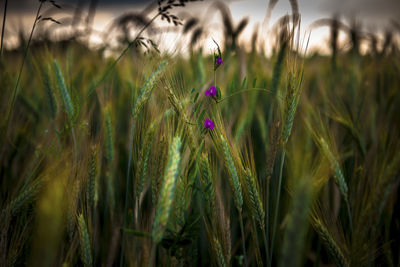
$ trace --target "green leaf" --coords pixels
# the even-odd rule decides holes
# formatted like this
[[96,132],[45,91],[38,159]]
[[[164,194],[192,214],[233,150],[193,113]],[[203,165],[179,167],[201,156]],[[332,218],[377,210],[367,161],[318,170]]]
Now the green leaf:
[[230,86],[230,93],[233,93],[234,91],[235,86],[235,82],[233,80]]
[[193,103],[197,103],[196,102],[199,96],[199,92],[197,92],[194,97],[193,102]]
[[219,87],[217,87],[217,99],[220,100],[222,96],[221,91]]
[[254,78],[253,81],[253,85],[252,86],[253,88],[256,87],[257,78]]
[[247,81],[247,79],[245,76],[242,82],[241,87],[243,89],[244,89]]

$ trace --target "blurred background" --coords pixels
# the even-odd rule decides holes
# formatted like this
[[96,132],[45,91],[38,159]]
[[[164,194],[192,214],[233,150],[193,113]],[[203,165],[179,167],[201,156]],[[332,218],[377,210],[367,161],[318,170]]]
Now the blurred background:
[[[229,31],[229,26],[241,26],[240,32],[237,37],[237,42],[249,51],[251,44],[252,36],[258,35],[258,49],[268,54],[271,50],[273,25],[283,16],[295,12],[301,14],[301,24],[303,37],[310,38],[309,52],[317,52],[323,54],[329,54],[329,43],[331,19],[335,18],[340,22],[342,30],[338,37],[339,45],[344,50],[349,49],[346,34],[347,28],[356,29],[363,37],[359,47],[362,54],[368,52],[370,42],[375,42],[377,47],[382,48],[389,34],[392,42],[398,42],[391,32],[400,30],[400,1],[394,0],[345,0],[333,1],[325,0],[315,1],[301,0],[297,2],[293,1],[244,0],[206,1],[192,3],[183,9],[176,8],[173,13],[179,17],[184,25],[180,27],[172,27],[163,21],[159,20],[146,32],[158,44],[161,51],[186,53],[195,42],[196,48],[202,48],[205,53],[211,52],[209,47],[213,45],[212,37],[219,43],[224,43],[224,32]],[[43,21],[38,28],[37,39],[64,40],[73,38],[89,44],[93,48],[103,47],[114,48],[125,39],[129,39],[156,11],[156,1],[124,0],[77,0],[67,1],[59,0],[54,2],[62,8],[48,7],[44,15],[57,20],[60,24],[55,24],[49,21]],[[20,45],[22,36],[28,36],[33,22],[39,1],[33,0],[14,0],[7,3],[7,22],[5,27],[4,40],[4,46],[8,49],[15,49]],[[1,0],[1,7],[3,13],[6,0]]]

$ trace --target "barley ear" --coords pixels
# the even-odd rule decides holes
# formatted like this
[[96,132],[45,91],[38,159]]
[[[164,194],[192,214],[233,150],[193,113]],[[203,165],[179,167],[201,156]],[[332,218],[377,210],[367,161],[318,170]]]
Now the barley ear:
[[216,237],[214,237],[213,240],[213,245],[214,251],[217,257],[217,263],[219,267],[225,267],[226,265],[226,263],[223,251],[221,246],[220,243]]
[[58,86],[64,105],[66,111],[69,116],[70,119],[74,118],[74,108],[72,100],[69,92],[67,88],[59,65],[57,61],[55,59],[53,63],[53,64]]
[[236,207],[240,213],[242,211],[243,201],[242,191],[240,182],[239,178],[230,149],[229,150],[229,145],[225,139],[223,135],[220,136],[223,149],[223,151],[225,159],[225,163],[230,174],[230,179],[229,179],[234,195],[234,200]]
[[84,264],[85,267],[93,266],[92,265],[92,259],[90,242],[89,235],[86,224],[85,220],[82,214],[81,213],[78,217],[78,228],[80,241],[81,253],[81,259]]
[[136,119],[146,102],[147,102],[151,95],[157,81],[164,71],[166,66],[167,66],[167,62],[163,61],[159,66],[156,71],[153,72],[146,81],[142,88],[140,90],[132,110],[132,116]]
[[93,147],[92,150],[88,168],[88,178],[87,195],[89,206],[94,209],[97,203],[97,184],[98,168],[97,163],[98,165],[97,147]]
[[341,194],[347,203],[348,199],[348,187],[339,163],[331,151],[326,141],[321,137],[319,140],[323,152],[328,159],[334,172],[334,178],[335,182],[338,187]]
[[139,159],[137,171],[136,197],[138,198],[140,195],[143,189],[145,182],[147,174],[147,168],[150,154],[156,128],[154,123],[153,122],[147,131],[142,149],[142,150],[139,156]]
[[11,217],[17,214],[22,207],[32,202],[42,187],[43,183],[43,179],[42,178],[38,178],[33,182],[25,188],[23,188],[16,198],[15,198],[2,210],[0,218],[3,219],[7,216]]
[[331,235],[327,229],[319,220],[315,220],[314,223],[314,228],[315,230],[318,234],[327,251],[334,260],[338,266],[342,267],[346,267],[349,266],[348,262],[343,253],[341,249]]
[[216,210],[215,190],[214,183],[212,178],[212,174],[209,162],[206,154],[202,154],[199,164],[200,170],[200,179],[204,196],[205,200],[206,207],[206,211],[209,217],[212,218],[216,218],[217,213]]
[[163,236],[165,228],[167,224],[172,206],[172,201],[173,203],[177,178],[179,171],[179,166],[181,158],[180,152],[181,146],[181,140],[179,136],[178,136],[173,139],[173,141],[170,146],[168,156],[168,161],[163,180],[160,193],[156,207],[156,211],[155,216],[153,223],[152,235],[154,243],[156,244],[160,242]]
[[245,179],[247,193],[249,197],[252,216],[254,217],[258,224],[260,228],[260,230],[263,230],[265,226],[265,214],[258,188],[256,178],[251,174],[250,170],[246,170],[245,173]]
[[113,160],[114,156],[114,143],[113,128],[111,112],[111,108],[108,104],[105,109],[105,135],[106,157],[107,161],[110,165]]

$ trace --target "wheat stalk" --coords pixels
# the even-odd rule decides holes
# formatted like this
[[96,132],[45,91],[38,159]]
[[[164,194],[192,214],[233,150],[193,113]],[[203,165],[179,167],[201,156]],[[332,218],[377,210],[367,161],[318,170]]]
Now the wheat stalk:
[[320,137],[319,141],[323,152],[328,159],[334,172],[334,178],[335,182],[338,187],[341,194],[345,200],[346,202],[348,199],[348,187],[346,182],[342,171],[340,167],[340,165],[331,151],[327,143],[324,138]]
[[139,197],[143,189],[147,173],[147,168],[150,154],[156,128],[154,123],[152,123],[148,130],[147,129],[146,134],[142,150],[140,154],[139,159],[136,178],[137,176],[136,193],[136,198],[140,198]]
[[217,257],[217,263],[219,267],[223,267],[227,266],[226,263],[222,248],[220,244],[220,243],[216,237],[214,237],[213,240],[213,246],[215,253]]
[[[125,227],[126,222],[126,218],[128,209],[129,189],[131,185],[130,175],[132,158],[133,148],[134,135],[135,131],[136,120],[144,106],[148,101],[159,78],[164,71],[167,64],[167,61],[162,61],[157,70],[152,73],[146,81],[140,91],[132,110],[132,117],[130,120],[129,146],[129,152],[127,168],[125,197],[123,219],[123,223]],[[123,263],[123,255],[125,247],[125,232],[123,232],[122,241],[122,246],[120,256],[120,266],[122,267]],[[120,58],[127,50],[124,50],[120,56],[115,62],[116,63]]]
[[162,61],[159,66],[148,78],[143,86],[139,92],[132,110],[132,115],[134,119],[136,119],[143,107],[147,102],[150,97],[155,86],[160,77],[163,73],[167,65],[167,61]]
[[244,265],[247,266],[245,239],[243,221],[242,214],[243,198],[241,186],[239,178],[230,149],[229,150],[229,145],[221,133],[220,137],[223,149],[225,159],[225,163],[229,171],[231,180],[229,179],[232,190],[234,194],[234,202],[239,214],[239,220],[242,238],[242,246],[244,258]]
[[17,214],[21,208],[28,204],[32,202],[42,187],[43,183],[43,179],[42,178],[38,178],[20,192],[17,197],[12,200],[11,201],[2,211],[1,216],[2,219],[5,219],[6,215],[11,217]]
[[170,146],[168,156],[168,162],[166,167],[163,181],[160,193],[156,207],[156,211],[155,216],[153,223],[153,227],[152,232],[153,241],[157,244],[161,241],[170,213],[174,196],[177,178],[179,171],[179,165],[181,158],[180,152],[181,146],[181,140],[179,136],[178,136],[173,139],[172,143]]
[[236,167],[235,166],[229,146],[223,135],[220,135],[224,155],[225,159],[225,163],[230,174],[230,179],[229,179],[232,190],[234,194],[234,201],[237,209],[240,213],[242,211],[243,201],[242,191],[240,182]]
[[200,179],[202,186],[203,192],[205,199],[206,207],[206,211],[210,219],[215,218],[216,218],[217,212],[216,214],[215,192],[214,183],[212,178],[212,174],[209,162],[206,154],[202,154],[199,164],[200,170]]
[[113,161],[114,157],[114,142],[113,125],[111,115],[111,106],[107,105],[105,109],[104,119],[105,127],[105,139],[106,157],[107,161],[110,165]]
[[78,217],[78,226],[79,236],[81,251],[81,259],[84,264],[85,267],[93,266],[92,265],[92,256],[90,242],[89,234],[87,228],[85,220],[82,214],[81,213]]
[[250,170],[246,170],[245,173],[244,178],[246,185],[247,193],[249,197],[252,216],[255,218],[260,228],[260,230],[263,230],[265,226],[265,215],[264,210],[260,196],[256,179],[255,178],[252,174]]
[[92,209],[96,207],[97,201],[97,184],[98,168],[97,164],[98,160],[97,151],[97,147],[93,147],[92,150],[88,168],[88,181],[87,194],[89,205]]
[[349,266],[348,261],[345,257],[342,251],[338,245],[324,225],[318,220],[314,220],[314,228],[318,234],[322,241],[328,252],[335,261],[338,266],[344,267]]
[[60,67],[57,61],[55,60],[54,59],[53,64],[55,73],[58,85],[59,91],[61,95],[64,105],[66,111],[69,116],[70,119],[74,118],[74,106],[69,92],[66,86]]

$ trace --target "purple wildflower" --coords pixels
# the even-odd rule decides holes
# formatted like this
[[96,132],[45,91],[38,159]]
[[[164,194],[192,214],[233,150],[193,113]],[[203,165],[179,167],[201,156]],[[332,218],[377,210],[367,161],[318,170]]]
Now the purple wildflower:
[[209,97],[215,97],[217,94],[217,88],[214,86],[210,86],[210,89],[209,89],[205,91],[205,95]]
[[217,88],[214,86],[210,86],[210,87],[209,91],[211,96],[214,97],[216,96],[217,92]]
[[223,64],[223,61],[221,57],[218,57],[216,60],[216,65],[218,65],[218,66]]
[[213,130],[215,126],[212,120],[208,118],[206,118],[204,122],[204,127],[207,129]]

